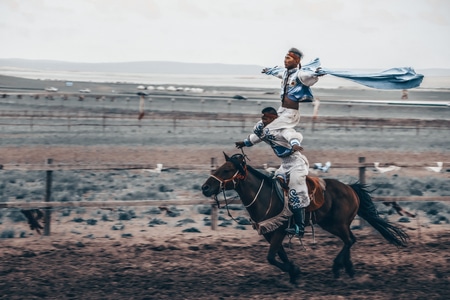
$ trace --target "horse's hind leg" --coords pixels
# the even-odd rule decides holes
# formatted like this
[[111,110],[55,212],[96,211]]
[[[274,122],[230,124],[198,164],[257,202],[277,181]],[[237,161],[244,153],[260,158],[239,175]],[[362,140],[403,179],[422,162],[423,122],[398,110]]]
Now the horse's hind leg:
[[356,242],[356,238],[355,237],[351,231],[349,231],[350,233],[350,243],[348,246],[348,250],[345,257],[344,258],[344,265],[346,273],[352,278],[353,278],[355,273],[352,261],[351,260],[351,254],[350,249],[355,242]]
[[356,242],[356,238],[350,230],[349,225],[344,228],[335,227],[333,228],[323,228],[331,233],[341,238],[344,243],[344,246],[334,260],[333,266],[332,270],[335,278],[338,278],[340,275],[340,270],[344,268],[347,274],[351,277],[353,277],[355,273],[351,259],[351,254],[350,249],[355,242]]
[[351,245],[349,245],[345,244],[340,252],[334,260],[333,269],[333,273],[335,278],[338,278],[340,275],[340,269],[345,268],[346,273],[351,277],[353,277],[355,273],[354,271],[353,264],[350,257],[350,249]]

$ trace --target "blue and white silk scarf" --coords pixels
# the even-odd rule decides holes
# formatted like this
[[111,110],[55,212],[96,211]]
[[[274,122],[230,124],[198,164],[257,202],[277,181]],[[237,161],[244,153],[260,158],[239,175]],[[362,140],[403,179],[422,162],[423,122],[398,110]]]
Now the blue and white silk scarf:
[[[420,86],[424,77],[424,75],[416,73],[412,67],[403,67],[393,68],[377,73],[357,73],[349,71],[341,71],[323,68],[320,68],[321,63],[319,58],[316,59],[303,66],[301,71],[310,72],[316,75],[331,75],[342,78],[347,79],[366,86],[377,89],[411,89]],[[319,67],[320,69],[316,72]]]

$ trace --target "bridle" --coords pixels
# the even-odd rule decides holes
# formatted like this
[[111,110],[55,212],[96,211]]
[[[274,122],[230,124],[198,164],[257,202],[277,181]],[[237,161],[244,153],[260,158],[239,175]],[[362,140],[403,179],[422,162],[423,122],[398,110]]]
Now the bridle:
[[221,191],[225,191],[225,187],[229,182],[233,182],[233,189],[235,189],[238,183],[235,179],[241,180],[245,180],[245,179],[247,176],[247,169],[245,166],[244,171],[245,169],[245,174],[241,174],[239,169],[236,172],[231,178],[227,179],[222,179],[212,174],[209,176],[215,179],[220,183],[220,187]]
[[[239,169],[237,169],[233,176],[227,179],[222,179],[212,174],[211,173],[210,177],[218,181],[220,185],[220,189],[223,195],[227,209],[228,210],[228,200],[225,193],[226,189],[226,185],[230,182],[234,183],[233,184],[233,188],[234,190],[239,182],[238,180],[245,180],[247,176],[248,172],[247,167],[245,164],[243,168],[245,173],[243,174],[242,175]],[[218,194],[214,195],[214,198],[219,209],[220,207],[220,203],[218,199],[216,195]],[[228,212],[229,216],[231,217],[229,210]]]
[[[233,189],[235,189],[241,180],[246,180],[248,173],[248,169],[245,163],[240,165],[245,173],[242,175],[240,168],[236,167],[236,163],[233,161],[231,161],[237,169],[233,176],[227,179],[223,179],[211,174],[210,177],[218,181],[220,185],[220,189],[223,195],[227,209],[229,217],[236,221],[231,215],[228,206],[228,200],[225,193],[226,189],[226,185],[230,182],[234,183],[233,184]],[[243,205],[247,208],[254,204],[256,201],[264,184],[264,179],[263,179],[257,192],[254,198],[248,205]],[[220,203],[218,199],[216,194],[214,198],[217,204],[218,208],[220,208]],[[245,160],[245,153],[244,158]]]
[[233,189],[235,189],[238,183],[236,180],[244,180],[247,178],[248,172],[247,165],[245,162],[246,157],[247,157],[243,151],[242,147],[241,150],[243,154],[243,164],[239,164],[244,172],[244,174],[241,173],[239,167],[237,167],[237,163],[232,158],[229,160],[235,167],[237,169],[234,175],[228,179],[222,179],[212,174],[209,176],[217,180],[220,184],[220,188],[223,193],[224,193],[226,185],[230,182],[233,182]]

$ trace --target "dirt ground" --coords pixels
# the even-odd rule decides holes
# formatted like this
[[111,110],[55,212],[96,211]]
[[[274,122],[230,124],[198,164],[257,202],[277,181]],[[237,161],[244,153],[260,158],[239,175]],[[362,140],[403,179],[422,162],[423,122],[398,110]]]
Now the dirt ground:
[[[145,228],[133,238],[108,236],[103,238],[75,237],[59,234],[46,237],[1,240],[1,299],[448,299],[450,248],[450,234],[447,227],[407,225],[406,229],[411,238],[409,247],[399,249],[386,243],[381,236],[368,227],[353,230],[358,240],[351,250],[356,273],[355,278],[349,278],[345,273],[338,279],[334,278],[331,271],[332,260],[342,245],[338,239],[318,229],[315,233],[315,245],[309,229],[304,239],[305,250],[294,239],[287,255],[301,267],[302,273],[297,287],[289,283],[288,276],[266,262],[267,244],[253,229],[243,230],[224,228],[214,231],[204,227],[198,232],[182,232],[178,229]],[[288,248],[288,239],[285,244]]]

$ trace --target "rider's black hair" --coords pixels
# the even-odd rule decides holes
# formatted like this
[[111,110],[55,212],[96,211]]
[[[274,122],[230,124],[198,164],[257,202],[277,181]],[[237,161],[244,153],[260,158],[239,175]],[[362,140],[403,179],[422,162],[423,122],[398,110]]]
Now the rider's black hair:
[[267,107],[265,108],[261,111],[264,115],[264,113],[268,113],[272,114],[277,115],[277,110],[275,108],[271,107]]

